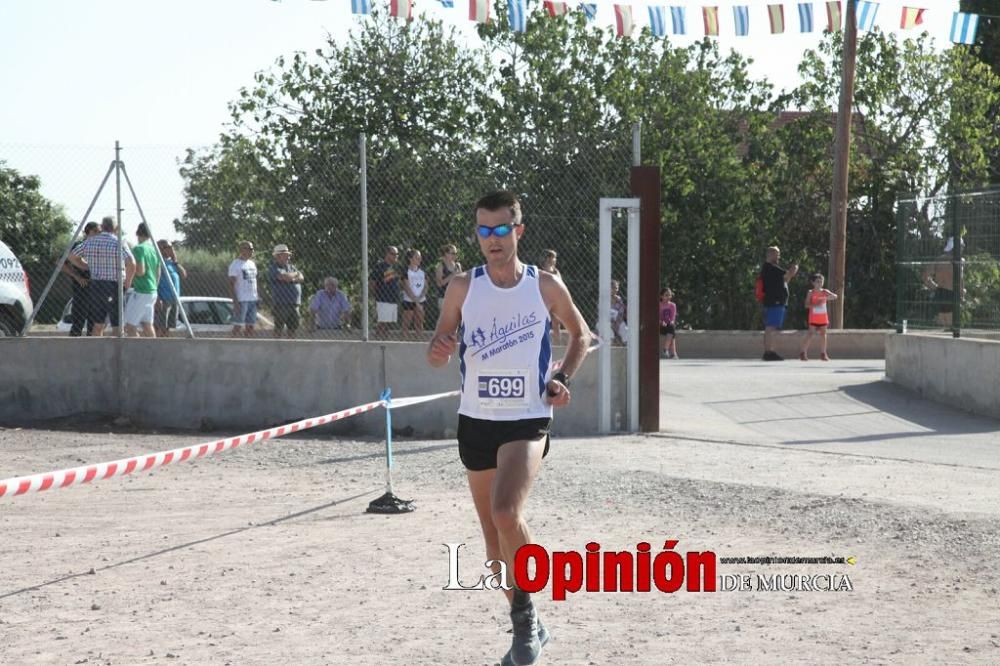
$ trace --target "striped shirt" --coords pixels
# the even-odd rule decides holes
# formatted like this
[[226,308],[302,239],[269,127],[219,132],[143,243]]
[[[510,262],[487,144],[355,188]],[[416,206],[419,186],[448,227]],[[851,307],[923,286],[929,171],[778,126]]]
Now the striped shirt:
[[[98,281],[116,281],[120,278],[117,269],[118,253],[120,252],[123,268],[126,261],[132,260],[131,250],[124,246],[119,246],[117,235],[107,232],[102,232],[85,240],[72,250],[74,255],[83,257],[88,264],[92,279]],[[120,279],[125,279],[123,271]]]

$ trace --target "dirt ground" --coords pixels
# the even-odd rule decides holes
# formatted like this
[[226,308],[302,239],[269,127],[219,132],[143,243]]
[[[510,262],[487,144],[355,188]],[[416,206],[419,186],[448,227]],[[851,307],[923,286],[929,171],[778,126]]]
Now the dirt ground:
[[[442,591],[449,579],[445,543],[465,542],[459,570],[466,584],[482,573],[483,549],[454,442],[396,441],[396,493],[418,504],[412,515],[366,515],[364,507],[384,490],[383,442],[349,441],[319,436],[283,438],[137,475],[0,501],[0,664],[497,664],[509,644],[505,603],[496,591]],[[720,574],[847,574],[852,592],[578,593],[559,603],[539,592],[536,604],[553,636],[541,664],[836,663],[1000,663],[1000,521],[995,510],[955,510],[931,493],[920,501],[884,499],[892,483],[913,493],[925,478],[946,479],[950,488],[988,483],[984,470],[815,452],[788,453],[770,448],[659,436],[556,439],[531,499],[529,519],[537,541],[552,549],[581,549],[592,539],[609,549],[634,549],[639,541],[650,541],[656,553],[665,538],[679,539],[678,552],[712,550],[719,556],[854,556],[856,565],[718,565]],[[209,439],[203,435],[0,429],[0,479],[184,446]]]

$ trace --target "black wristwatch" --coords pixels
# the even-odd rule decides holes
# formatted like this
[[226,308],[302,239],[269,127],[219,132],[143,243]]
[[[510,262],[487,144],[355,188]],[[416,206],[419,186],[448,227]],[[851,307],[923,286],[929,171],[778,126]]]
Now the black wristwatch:
[[552,380],[557,381],[564,385],[565,387],[569,388],[570,384],[569,379],[565,373],[560,371],[553,374],[551,378]]

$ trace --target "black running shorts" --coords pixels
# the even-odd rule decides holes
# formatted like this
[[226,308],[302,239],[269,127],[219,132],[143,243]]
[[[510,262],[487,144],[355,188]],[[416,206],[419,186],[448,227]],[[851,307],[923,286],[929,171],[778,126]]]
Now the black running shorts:
[[513,441],[545,439],[543,458],[548,454],[550,442],[549,434],[550,418],[539,418],[508,421],[498,421],[478,419],[460,414],[457,433],[460,458],[467,469],[471,471],[481,471],[497,468],[497,452],[502,445]]

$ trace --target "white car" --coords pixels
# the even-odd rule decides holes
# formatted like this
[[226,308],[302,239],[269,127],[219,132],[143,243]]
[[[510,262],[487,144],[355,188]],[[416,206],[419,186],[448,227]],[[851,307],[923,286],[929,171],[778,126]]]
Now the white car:
[[6,244],[0,241],[0,337],[19,336],[27,319],[32,315],[33,305],[30,295],[30,284],[28,276],[18,259]]
[[[228,333],[232,330],[231,322],[233,310],[233,305],[231,299],[219,297],[181,296],[180,299],[195,334]],[[66,332],[70,330],[72,322],[72,298],[64,308],[62,316],[56,327],[57,331]],[[263,315],[258,315],[258,328],[273,328],[273,323]],[[172,330],[178,335],[186,335],[186,328],[182,319],[179,315],[176,327]]]

